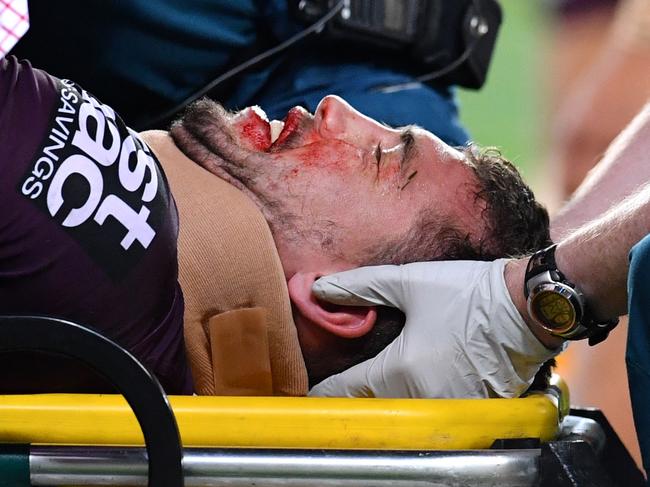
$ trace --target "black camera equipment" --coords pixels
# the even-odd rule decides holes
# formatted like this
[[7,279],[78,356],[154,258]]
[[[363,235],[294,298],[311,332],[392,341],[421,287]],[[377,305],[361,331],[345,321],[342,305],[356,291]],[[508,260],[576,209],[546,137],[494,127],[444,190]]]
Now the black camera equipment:
[[[500,7],[496,0],[288,0],[291,12],[301,22],[313,22],[306,28],[272,48],[258,54],[228,70],[163,113],[137,128],[141,130],[149,128],[159,128],[167,124],[190,103],[202,96],[212,94],[227,81],[231,82],[239,74],[289,48],[310,35],[316,35],[321,42],[326,42],[334,48],[338,42],[350,43],[388,54],[395,59],[408,60],[410,69],[421,69],[425,74],[415,77],[414,82],[435,81],[440,84],[455,84],[470,88],[479,89],[485,81],[502,16]],[[401,89],[402,85],[380,87],[386,91]]]
[[[421,83],[435,79],[440,84],[455,84],[470,88],[478,89],[484,84],[502,17],[501,9],[496,0],[344,0],[340,11],[323,28],[319,35],[322,40],[333,43],[346,42],[362,46],[406,59],[428,73],[417,78]],[[337,0],[293,0],[291,4],[293,15],[305,22],[312,22],[324,16],[338,4]]]

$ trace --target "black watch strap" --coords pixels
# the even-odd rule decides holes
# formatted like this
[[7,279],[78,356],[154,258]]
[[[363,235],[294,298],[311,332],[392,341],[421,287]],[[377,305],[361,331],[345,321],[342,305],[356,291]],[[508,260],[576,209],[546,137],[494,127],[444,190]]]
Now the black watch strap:
[[[561,271],[557,267],[555,256],[557,244],[551,246],[541,250],[532,255],[528,262],[525,275],[524,284],[524,294],[527,300],[529,295],[528,283],[529,279],[543,272],[548,271],[553,279],[572,288],[577,292],[575,284],[569,281]],[[582,318],[578,324],[578,329],[569,335],[558,335],[567,339],[574,340],[589,339],[589,345],[593,346],[602,341],[606,338],[611,330],[617,326],[619,319],[615,318],[610,320],[602,321],[596,321],[590,312],[587,304],[583,300],[583,311]]]
[[527,299],[529,295],[529,292],[527,284],[530,278],[542,272],[549,271],[554,279],[567,285],[575,289],[575,285],[567,279],[565,275],[557,268],[555,257],[555,252],[558,244],[554,244],[546,248],[538,251],[532,255],[528,262],[525,274],[524,283],[524,295]]
[[555,259],[555,251],[557,247],[557,243],[536,252],[531,256],[528,262],[525,274],[524,283],[524,294],[527,299],[529,295],[529,292],[527,284],[530,278],[542,272],[548,271],[555,274],[555,278],[559,279],[561,282],[565,282],[572,287],[575,287],[566,280],[565,276],[557,269],[557,265]]

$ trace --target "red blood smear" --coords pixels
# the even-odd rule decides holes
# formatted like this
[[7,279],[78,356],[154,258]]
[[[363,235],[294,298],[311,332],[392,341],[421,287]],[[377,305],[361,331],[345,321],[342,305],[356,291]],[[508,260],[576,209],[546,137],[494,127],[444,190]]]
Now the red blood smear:
[[270,129],[269,124],[264,121],[256,115],[253,117],[249,118],[242,123],[241,128],[241,133],[250,144],[256,149],[262,151],[267,151],[271,144],[270,139]]
[[286,117],[284,121],[284,126],[276,141],[275,141],[273,145],[280,146],[287,138],[296,128],[299,124],[300,119],[302,115],[302,111],[299,107],[294,107],[288,112]]

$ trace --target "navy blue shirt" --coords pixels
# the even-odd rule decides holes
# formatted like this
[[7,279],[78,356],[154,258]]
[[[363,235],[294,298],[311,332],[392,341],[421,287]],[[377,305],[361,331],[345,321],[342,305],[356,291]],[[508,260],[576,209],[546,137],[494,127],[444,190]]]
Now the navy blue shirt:
[[[153,128],[148,121],[165,112],[229,69],[254,55],[277,45],[305,27],[291,16],[287,0],[139,0],[117,1],[93,0],[58,0],[54,2],[34,2],[30,6],[31,28],[13,51],[16,55],[28,59],[51,74],[74,79],[118,111],[129,125],[136,128]],[[363,46],[332,47],[327,43],[313,43],[309,39],[236,77],[211,95],[228,108],[238,109],[255,104],[261,105],[270,118],[283,119],[290,107],[300,105],[313,112],[324,95],[338,94],[368,116],[393,126],[417,124],[432,132],[450,145],[464,145],[470,137],[460,123],[452,88],[420,84],[390,93],[383,92],[379,87],[413,82],[414,77],[423,74],[422,69],[387,53],[370,55]]]
[[642,457],[643,466],[646,472],[650,472],[650,235],[647,235],[631,249],[629,257],[630,263],[627,286],[628,294],[628,311],[629,317],[627,334],[626,361],[629,387],[634,421]]
[[[192,382],[185,356],[183,337],[183,298],[177,279],[177,248],[178,220],[176,208],[165,177],[155,156],[141,139],[125,125],[112,109],[72,82],[57,79],[11,57],[0,61],[0,258],[0,314],[44,314],[72,320],[95,328],[129,350],[158,376],[168,393],[192,393]],[[63,360],[33,359],[21,363],[20,372],[33,368],[44,385],[55,390],[87,386],[82,373],[78,375]],[[10,383],[12,373],[4,369],[0,383]]]

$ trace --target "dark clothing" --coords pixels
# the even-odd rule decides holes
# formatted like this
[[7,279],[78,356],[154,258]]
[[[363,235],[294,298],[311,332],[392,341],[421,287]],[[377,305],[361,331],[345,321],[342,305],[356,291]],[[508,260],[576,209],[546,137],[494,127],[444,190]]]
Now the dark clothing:
[[634,420],[642,456],[643,465],[647,473],[650,473],[650,235],[643,239],[633,247],[630,253],[630,266],[628,278],[628,306],[629,316],[626,361],[628,377]]
[[[140,138],[126,127],[113,110],[73,83],[59,80],[11,57],[0,61],[0,241],[0,314],[43,314],[67,319],[91,326],[125,347],[154,372],[169,393],[192,393],[192,384],[183,344],[183,298],[177,279],[176,245],[178,230],[177,211],[159,162]],[[33,369],[40,383],[63,390],[86,386],[82,373],[76,376],[69,364],[57,368],[58,359],[35,360],[20,360],[20,370],[4,368],[0,386],[10,384],[12,373],[21,374]]]
[[[280,43],[305,27],[290,16],[287,0],[183,0],[140,0],[118,1],[92,0],[59,0],[55,2],[41,1],[30,4],[31,28],[13,52],[52,74],[72,78],[118,111],[130,127],[151,128],[146,121],[163,113],[232,67]],[[338,94],[368,116],[394,126],[417,124],[437,135],[450,145],[465,145],[469,136],[460,124],[452,88],[416,84],[389,94],[382,92],[379,87],[413,82],[415,76],[423,74],[421,68],[388,53],[370,54],[367,49],[353,44],[335,47],[307,39],[269,61],[246,71],[211,95],[230,109],[238,109],[255,104],[261,105],[271,119],[283,120],[289,108],[299,104],[312,112],[324,95]]]

